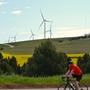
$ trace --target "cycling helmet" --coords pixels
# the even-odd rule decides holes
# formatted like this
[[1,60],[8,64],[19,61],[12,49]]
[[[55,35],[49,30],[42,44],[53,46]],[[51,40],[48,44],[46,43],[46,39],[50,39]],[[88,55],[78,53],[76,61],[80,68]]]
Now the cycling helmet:
[[72,61],[68,61],[68,64],[73,64],[73,62]]

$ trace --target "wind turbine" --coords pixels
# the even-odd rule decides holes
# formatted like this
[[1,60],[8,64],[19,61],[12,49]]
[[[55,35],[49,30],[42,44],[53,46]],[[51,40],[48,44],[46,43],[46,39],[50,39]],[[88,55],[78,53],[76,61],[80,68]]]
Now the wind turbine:
[[53,34],[52,33],[52,28],[51,30],[52,26],[52,22],[51,21],[50,28],[47,32],[50,32],[50,39]]
[[8,40],[8,44],[10,41],[11,36],[9,36]]
[[18,33],[16,33],[14,37],[12,37],[10,38],[14,38],[14,42],[16,42],[16,37]]
[[34,39],[35,34],[32,32],[32,28],[31,30],[31,34],[33,35],[30,36],[30,40],[32,38],[33,41]]
[[16,42],[16,37],[18,33],[16,33],[14,37],[14,41]]
[[46,37],[46,22],[52,22],[47,20],[46,20],[43,15],[41,11],[40,11],[43,21],[41,23],[38,30],[39,30],[43,23],[44,25],[44,40]]

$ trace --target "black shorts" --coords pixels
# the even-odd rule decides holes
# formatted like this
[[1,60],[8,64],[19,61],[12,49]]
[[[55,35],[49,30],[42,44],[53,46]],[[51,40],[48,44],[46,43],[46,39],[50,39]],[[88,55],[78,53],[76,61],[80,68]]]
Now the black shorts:
[[82,74],[80,75],[76,75],[74,74],[72,75],[74,79],[75,77],[77,81],[80,81],[82,78]]

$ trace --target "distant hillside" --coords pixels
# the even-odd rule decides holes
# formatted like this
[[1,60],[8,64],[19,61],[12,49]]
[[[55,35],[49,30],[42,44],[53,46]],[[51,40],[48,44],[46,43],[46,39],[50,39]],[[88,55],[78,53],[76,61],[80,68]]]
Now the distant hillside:
[[[55,38],[50,40],[52,41],[52,42],[55,46],[57,51],[59,51],[67,53],[90,53],[90,38],[83,39],[81,38],[77,39],[71,38]],[[34,48],[39,46],[44,40],[33,40],[31,41],[26,41],[11,43],[0,44],[0,46],[1,50],[0,51],[4,51],[2,52],[13,54],[33,54],[34,50]]]

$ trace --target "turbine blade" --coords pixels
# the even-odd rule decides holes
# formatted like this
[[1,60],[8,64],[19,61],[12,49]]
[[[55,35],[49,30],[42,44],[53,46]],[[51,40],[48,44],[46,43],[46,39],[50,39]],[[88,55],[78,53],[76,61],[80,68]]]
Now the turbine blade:
[[31,32],[33,35],[32,29]]
[[33,38],[32,37],[32,35],[31,35],[29,39]]
[[41,10],[40,11],[41,15],[44,22],[44,17]]
[[44,21],[43,20],[38,29],[39,30],[42,25]]
[[34,35],[34,34],[31,28],[30,28],[32,36]]

